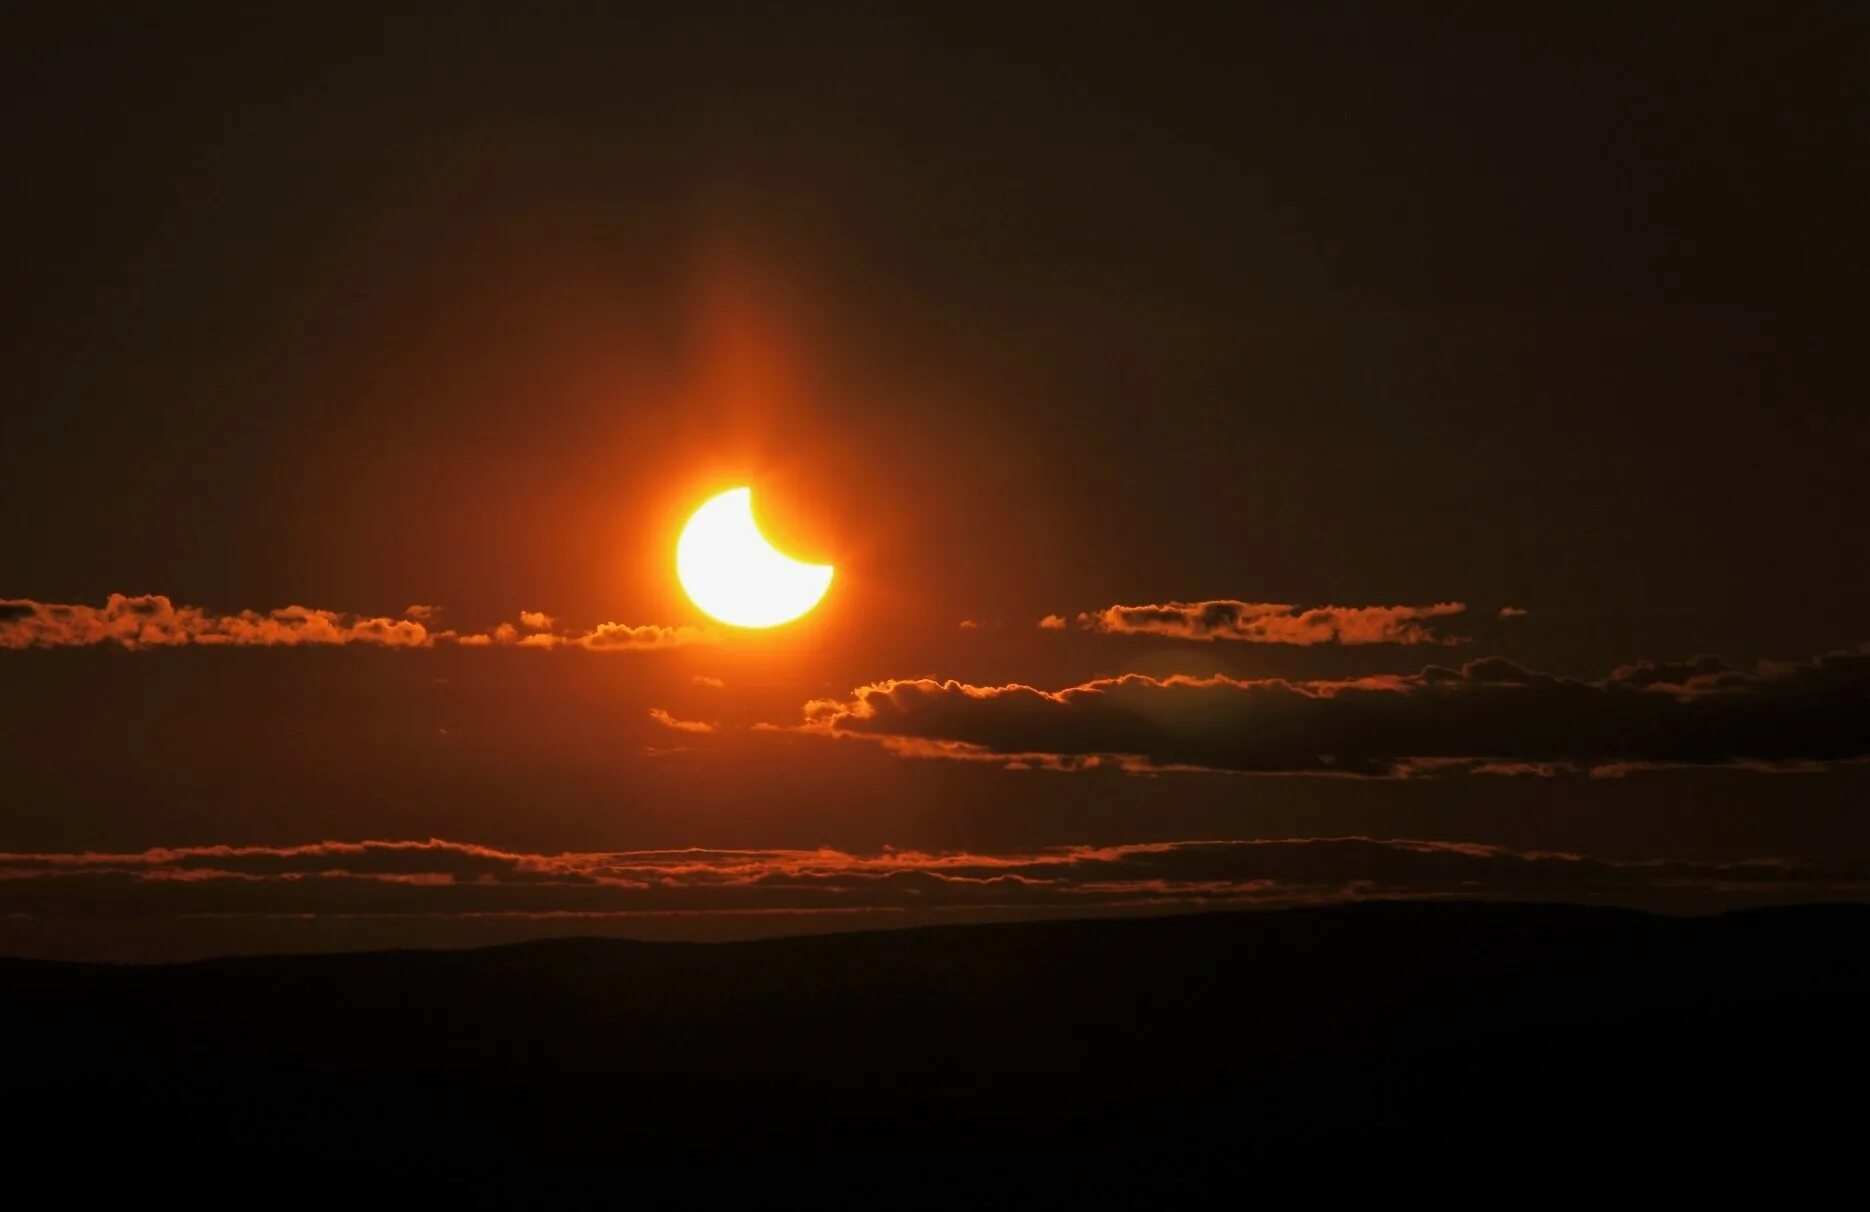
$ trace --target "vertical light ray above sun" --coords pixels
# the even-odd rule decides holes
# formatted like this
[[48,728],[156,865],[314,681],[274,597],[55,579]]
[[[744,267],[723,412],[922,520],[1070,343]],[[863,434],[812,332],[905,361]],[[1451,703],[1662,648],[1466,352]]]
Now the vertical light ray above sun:
[[704,502],[687,521],[676,546],[676,572],[683,589],[698,608],[719,622],[742,628],[770,628],[796,620],[814,608],[827,592],[834,574],[833,566],[802,563],[775,549],[761,532],[752,511],[751,488],[743,486],[726,491]]

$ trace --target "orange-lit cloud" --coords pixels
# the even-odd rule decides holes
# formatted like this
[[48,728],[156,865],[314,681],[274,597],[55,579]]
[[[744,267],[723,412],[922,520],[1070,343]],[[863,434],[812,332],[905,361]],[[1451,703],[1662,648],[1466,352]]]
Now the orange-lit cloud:
[[1048,614],[1038,621],[1038,627],[1047,630],[1065,630],[1068,626],[1068,622],[1063,616],[1055,614]]
[[657,625],[632,626],[616,623],[603,623],[591,631],[572,636],[566,641],[580,647],[596,651],[623,651],[665,648],[708,642],[712,635],[702,629],[688,626],[673,627]]
[[[1146,634],[1200,641],[1224,640],[1250,643],[1304,645],[1332,643],[1351,645],[1378,644],[1457,644],[1466,639],[1443,632],[1435,621],[1466,612],[1465,603],[1447,602],[1421,606],[1316,607],[1306,608],[1280,603],[1250,603],[1231,599],[1149,605],[1117,605],[1076,616],[1081,628],[1104,634]],[[1066,622],[1055,614],[1041,621],[1040,627],[1062,629]]]
[[538,650],[573,648],[609,652],[642,651],[672,648],[711,642],[714,636],[703,629],[685,626],[642,625],[638,626],[609,622],[587,631],[525,631],[511,623],[502,623],[485,633],[458,634],[451,632],[437,633],[436,640],[472,647],[507,646]]
[[658,707],[651,707],[648,712],[649,717],[663,727],[682,732],[698,734],[712,733],[716,730],[715,725],[704,721],[694,721],[677,718],[665,709]]
[[465,633],[432,628],[439,607],[417,604],[406,608],[403,618],[372,617],[295,605],[262,613],[250,610],[221,615],[196,606],[176,605],[168,596],[112,594],[103,605],[44,603],[31,600],[0,600],[0,648],[15,649],[112,645],[133,650],[191,645],[238,646],[366,645],[401,648],[425,648],[447,643],[464,647],[515,646],[533,648],[577,647],[596,651],[652,650],[705,642],[711,637],[699,628],[603,623],[587,631],[551,631],[557,622],[542,612],[521,612],[524,628],[505,621],[486,631]]
[[1846,859],[1824,863],[1760,859],[1740,862],[1628,861],[1460,842],[1340,837],[1301,839],[1183,841],[1104,846],[1063,846],[1001,853],[750,849],[704,849],[529,853],[443,840],[328,842],[299,846],[192,846],[119,853],[0,853],[0,915],[163,918],[196,915],[509,915],[998,910],[1017,913],[1091,908],[1270,905],[1403,897],[1640,900],[1698,895],[1737,902],[1870,896],[1870,864]]
[[1587,681],[1539,673],[1498,658],[1472,661],[1456,669],[1430,665],[1417,673],[1331,681],[1130,675],[1101,678],[1053,692],[1022,684],[987,686],[929,679],[891,680],[860,687],[847,699],[807,703],[803,731],[871,740],[905,756],[997,761],[1014,766],[1067,770],[1107,766],[1136,771],[1202,770],[1244,773],[1409,777],[1455,773],[1552,776],[1577,772],[1602,777],[1661,767],[1724,766],[1770,772],[1801,772],[1870,758],[1870,646],[1801,663],[1774,663],[1743,670],[1713,657],[1625,666],[1602,680]]
[[244,611],[231,615],[214,614],[197,607],[175,605],[166,595],[111,595],[103,606],[45,603],[26,600],[0,601],[0,648],[84,646],[110,644],[132,649],[196,644],[245,646],[370,644],[388,647],[424,647],[434,640],[426,625],[414,618],[367,617],[294,605],[264,613]]

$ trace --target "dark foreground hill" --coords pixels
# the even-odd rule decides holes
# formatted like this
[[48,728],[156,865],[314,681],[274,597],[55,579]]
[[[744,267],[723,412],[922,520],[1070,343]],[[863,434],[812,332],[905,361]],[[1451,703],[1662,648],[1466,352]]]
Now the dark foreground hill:
[[1870,906],[1762,910],[1694,920],[1542,904],[1383,904],[1318,910],[927,929],[708,945],[569,940],[469,951],[256,958],[139,968],[0,961],[0,1013],[15,1164],[82,1153],[100,1176],[269,1174],[298,1193],[329,1182],[359,1194],[396,1188],[459,1202],[579,1195],[614,1201],[713,1203],[729,1192],[761,1192],[782,1203],[1009,1202],[1034,1196],[1153,1206],[1239,1198],[1273,1176],[1302,1178],[1316,1193],[1376,1181],[1430,1190],[1516,1170],[1528,1184],[1634,1172],[1665,1183],[1841,1170],[1861,1148],[1870,984]]

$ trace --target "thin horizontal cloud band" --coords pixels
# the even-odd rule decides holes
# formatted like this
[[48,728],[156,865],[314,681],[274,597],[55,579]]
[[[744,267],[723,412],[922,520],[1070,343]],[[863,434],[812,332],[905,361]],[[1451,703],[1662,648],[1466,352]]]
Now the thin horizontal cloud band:
[[[1464,602],[1450,601],[1426,605],[1302,607],[1290,604],[1219,599],[1140,605],[1116,605],[1076,615],[1077,626],[1087,631],[1116,635],[1151,635],[1206,642],[1218,641],[1303,646],[1322,644],[1454,645],[1469,641],[1446,630],[1449,618],[1467,613]],[[1049,615],[1038,623],[1045,630],[1063,630],[1069,625],[1062,615]]]
[[1537,673],[1497,657],[1469,662],[1458,669],[1430,665],[1418,673],[1334,681],[1126,675],[1050,691],[1020,684],[985,686],[929,679],[884,681],[857,688],[848,699],[806,703],[804,732],[872,740],[903,754],[1071,769],[1113,764],[1137,771],[1188,769],[1256,773],[1405,777],[1447,773],[1618,775],[1649,767],[1738,765],[1777,770],[1809,770],[1870,757],[1870,645],[1800,663],[1769,663],[1743,670],[1712,656],[1676,663],[1639,662],[1594,682]]
[[272,647],[361,645],[388,648],[475,647],[509,646],[532,649],[575,648],[599,651],[623,651],[670,648],[710,641],[710,633],[696,627],[602,623],[589,630],[560,630],[555,619],[542,612],[522,611],[518,623],[504,622],[483,632],[466,632],[436,627],[437,607],[413,604],[400,618],[372,617],[295,605],[263,612],[249,610],[220,615],[195,606],[177,605],[167,596],[111,594],[103,605],[44,603],[26,599],[0,600],[0,649],[112,646],[134,650],[195,645]]
[[1182,841],[1110,846],[1066,846],[1008,853],[850,852],[836,850],[704,849],[538,854],[440,840],[333,842],[287,847],[202,846],[124,853],[0,854],[0,914],[47,918],[250,914],[527,915],[663,913],[832,912],[993,908],[1047,910],[1136,906],[1295,904],[1396,897],[1476,897],[1636,900],[1689,894],[1735,901],[1870,894],[1870,865],[1859,862],[1818,863],[1763,859],[1736,862],[1630,861],[1441,841],[1343,837],[1314,839]]

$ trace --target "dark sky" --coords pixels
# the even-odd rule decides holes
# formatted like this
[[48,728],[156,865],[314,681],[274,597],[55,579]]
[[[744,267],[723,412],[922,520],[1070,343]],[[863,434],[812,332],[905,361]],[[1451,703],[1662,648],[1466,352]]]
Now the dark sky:
[[[1703,908],[1740,900],[1866,895],[1870,734],[1867,239],[1850,167],[1865,159],[1870,21],[1861,5],[1481,7],[1429,15],[1330,3],[1262,12],[962,6],[336,6],[290,14],[197,5],[135,13],[65,4],[11,6],[0,20],[7,309],[0,331],[0,852],[0,948],[31,953],[137,955],[478,938],[547,930],[736,934],[891,914],[1045,912],[1460,891]],[[795,628],[588,652],[598,626],[702,628],[672,576],[673,536],[700,499],[744,482],[780,547],[839,567],[830,598]],[[337,619],[347,643],[178,644],[293,605]],[[1053,847],[1190,842],[1235,848],[1163,850],[1111,892],[1100,859],[1006,867]],[[823,847],[844,857],[916,852],[906,869],[842,883],[777,855]],[[625,862],[609,875],[597,851],[708,847],[706,873]],[[287,852],[288,847],[438,840],[454,850]],[[500,622],[559,639],[553,652],[497,642]],[[451,890],[488,876],[513,900],[450,901]],[[414,650],[388,650],[371,618],[420,629]],[[184,605],[201,612],[131,645],[143,620]],[[454,861],[478,846],[512,860],[492,873]],[[151,850],[269,847],[236,860]]]

